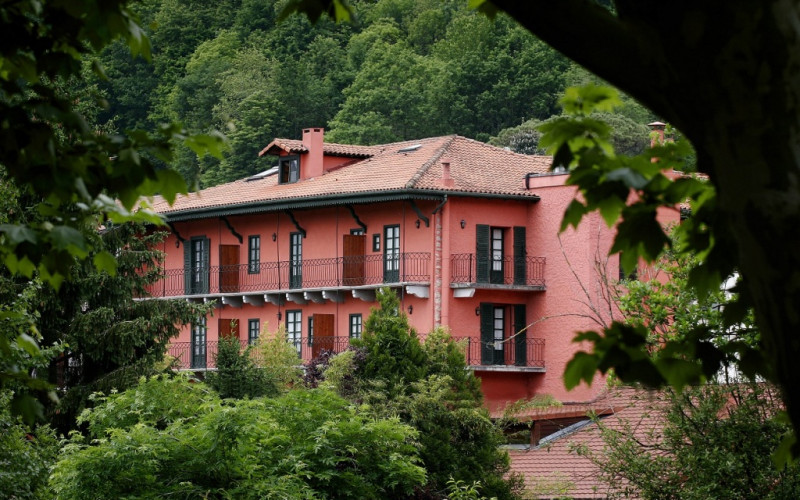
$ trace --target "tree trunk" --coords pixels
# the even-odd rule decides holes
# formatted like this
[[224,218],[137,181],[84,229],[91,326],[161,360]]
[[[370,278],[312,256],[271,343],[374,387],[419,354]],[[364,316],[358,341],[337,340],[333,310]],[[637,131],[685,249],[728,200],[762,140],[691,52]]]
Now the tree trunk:
[[494,0],[496,4],[553,47],[641,101],[688,136],[698,152],[698,169],[708,174],[718,193],[718,206],[712,222],[716,248],[711,258],[740,268],[749,301],[753,304],[767,355],[776,379],[784,389],[786,405],[795,428],[800,430],[800,391],[793,391],[800,383],[800,108],[800,2],[793,0],[706,2],[679,0],[667,3],[648,0],[616,0],[617,16],[587,0],[513,2],[509,0]]

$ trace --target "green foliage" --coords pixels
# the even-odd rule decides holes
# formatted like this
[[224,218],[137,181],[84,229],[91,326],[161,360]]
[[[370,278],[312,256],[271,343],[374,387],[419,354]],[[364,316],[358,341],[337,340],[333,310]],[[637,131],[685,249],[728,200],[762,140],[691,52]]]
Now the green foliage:
[[137,385],[125,391],[111,391],[106,397],[101,393],[92,394],[91,399],[95,404],[93,408],[84,410],[78,419],[78,423],[87,426],[90,434],[97,437],[109,436],[113,429],[128,429],[138,424],[142,424],[158,429],[165,429],[168,424],[181,420],[195,417],[198,408],[216,397],[210,387],[184,375],[174,376],[164,374],[140,379]]
[[68,351],[59,359],[52,376],[63,373],[59,386],[65,391],[57,409],[52,415],[54,424],[64,432],[72,428],[75,417],[82,411],[91,392],[121,390],[134,385],[141,376],[152,374],[163,359],[170,340],[176,336],[181,326],[208,312],[209,307],[180,300],[161,300],[143,301],[134,299],[147,296],[148,286],[160,278],[162,254],[157,249],[164,233],[150,232],[141,224],[109,225],[95,243],[96,253],[116,256],[117,268],[114,274],[98,270],[89,263],[76,267],[72,272],[73,279],[56,291],[44,286],[36,297],[40,314],[37,324],[45,345],[61,342],[68,346]]
[[502,433],[489,417],[488,411],[480,406],[480,399],[469,399],[462,397],[455,391],[453,381],[449,376],[432,375],[411,385],[410,394],[399,397],[389,405],[403,420],[419,431],[420,456],[430,477],[425,491],[435,498],[444,491],[450,478],[469,482],[480,480],[483,484],[482,489],[487,495],[505,499],[514,498],[519,487],[518,478],[504,478],[509,471],[509,459],[507,453],[499,448],[505,441]]
[[277,395],[279,391],[277,386],[264,370],[257,366],[251,357],[252,345],[243,349],[240,340],[233,335],[219,340],[215,359],[216,371],[208,373],[206,380],[208,384],[218,392],[221,398],[232,398],[241,399],[247,397],[252,398]]
[[[649,130],[644,124],[636,122],[622,114],[605,112],[601,113],[594,113],[592,117],[602,120],[612,128],[609,140],[616,154],[635,155],[642,153],[649,144]],[[518,126],[504,129],[495,137],[490,140],[490,144],[500,147],[507,147],[515,152],[523,154],[545,154],[546,150],[538,145],[543,133],[539,129],[542,124],[551,122],[558,119],[558,116],[553,116],[545,120],[529,120]]]
[[360,342],[354,341],[353,345],[365,347],[366,359],[358,368],[357,376],[362,380],[383,384],[383,390],[390,399],[408,391],[411,384],[423,378],[426,372],[427,360],[416,333],[409,325],[407,317],[401,313],[399,299],[391,289],[383,288],[377,292],[376,297],[380,308],[373,308],[364,325],[363,337]]
[[590,341],[594,346],[593,353],[578,352],[568,364],[565,374],[565,384],[571,388],[583,380],[589,382],[597,370],[606,373],[613,369],[614,375],[624,382],[642,382],[652,387],[668,384],[678,389],[720,377],[745,377],[751,380],[768,370],[760,353],[760,337],[751,311],[740,312],[737,308],[736,288],[701,291],[689,285],[691,272],[699,263],[698,258],[676,251],[669,251],[636,279],[614,284],[611,294],[624,319],[613,323],[601,336],[595,332],[585,332],[578,335],[575,341]]
[[296,348],[287,340],[285,328],[282,324],[275,333],[259,336],[253,355],[256,365],[262,370],[270,384],[274,385],[278,391],[282,392],[292,387],[300,381],[302,375],[302,371]]
[[[156,166],[171,159],[170,141],[185,143],[195,151],[219,154],[222,143],[220,135],[188,136],[180,126],[165,124],[147,131],[131,130],[122,135],[116,134],[113,119],[99,126],[94,121],[106,103],[102,89],[87,80],[92,72],[96,78],[104,78],[103,69],[92,56],[118,38],[125,40],[132,55],[150,58],[150,44],[126,0],[109,2],[57,3],[30,1],[3,3],[0,7],[0,29],[7,38],[0,52],[0,124],[0,160],[4,186],[10,186],[25,203],[25,210],[18,210],[0,223],[0,259],[9,273],[35,279],[58,288],[80,268],[87,265],[112,277],[116,272],[113,254],[98,249],[97,227],[129,221],[160,223],[160,218],[137,200],[158,193],[170,200],[187,189],[182,177]],[[17,353],[24,351],[32,358],[41,358],[35,336],[19,331],[0,336],[0,382],[5,386],[8,379],[35,391],[49,387],[26,375],[31,367],[20,364]],[[39,411],[29,394],[17,391],[15,409],[30,417]],[[9,312],[14,322],[25,316],[23,305],[12,303]]]
[[[184,183],[157,170],[151,158],[170,159],[169,140],[190,140],[179,126],[165,125],[150,133],[139,131],[120,136],[99,132],[87,123],[86,111],[103,105],[100,95],[80,96],[85,58],[93,51],[100,50],[118,37],[124,37],[133,53],[149,57],[151,45],[125,2],[73,5],[45,4],[24,1],[1,7],[2,30],[14,42],[4,45],[0,60],[0,82],[4,97],[0,112],[0,121],[9,124],[0,131],[0,142],[6,145],[0,155],[0,163],[20,189],[37,197],[34,202],[47,223],[36,225],[11,223],[0,226],[3,237],[0,255],[9,271],[31,277],[36,270],[43,280],[57,286],[68,276],[74,263],[87,257],[91,244],[87,229],[97,227],[97,211],[117,221],[132,220],[154,222],[159,219],[147,210],[131,211],[140,196],[162,192],[169,200],[178,192],[187,191]],[[214,148],[216,140],[204,145]]]
[[[800,493],[800,471],[797,464],[776,468],[771,458],[781,439],[789,430],[789,426],[774,419],[781,406],[774,389],[758,384],[744,385],[708,385],[692,388],[679,394],[668,391],[662,403],[656,399],[650,412],[652,417],[664,425],[644,433],[635,430],[637,422],[628,422],[619,429],[607,427],[599,422],[606,448],[603,452],[589,456],[602,469],[602,478],[623,492],[647,499],[698,499],[716,498],[775,499],[796,498]],[[637,404],[649,404],[644,400]]]
[[150,498],[167,496],[221,498],[396,498],[409,495],[414,487],[425,482],[425,472],[418,464],[414,442],[417,432],[395,419],[376,419],[360,413],[346,401],[327,391],[292,391],[276,399],[230,400],[224,402],[198,382],[190,391],[191,397],[176,410],[160,403],[143,411],[139,402],[172,393],[178,395],[192,384],[185,380],[154,379],[133,390],[136,394],[111,394],[101,405],[83,414],[94,434],[91,442],[75,435],[52,472],[51,483],[59,498]]
[[448,494],[447,498],[450,500],[481,500],[486,497],[480,496],[480,481],[475,481],[471,484],[468,484],[462,481],[450,479],[448,482]]
[[11,394],[4,390],[0,394],[0,490],[4,498],[23,499],[52,499],[52,491],[47,488],[49,469],[55,462],[59,447],[54,431],[46,425],[40,425],[33,429],[22,423],[18,417],[12,416],[10,412]]
[[498,447],[504,442],[502,434],[489,417],[487,410],[483,408],[479,382],[467,368],[462,347],[455,343],[444,328],[430,333],[422,345],[401,310],[398,298],[390,289],[381,289],[377,296],[380,308],[374,309],[365,323],[364,335],[356,350],[346,352],[334,357],[325,373],[326,383],[337,388],[341,394],[360,403],[377,416],[398,415],[401,420],[417,429],[420,457],[428,473],[427,483],[418,493],[418,498],[439,498],[447,492],[449,480],[467,482],[481,481],[483,493],[500,498],[514,498],[520,484],[518,478],[505,479],[509,469],[508,455]]
[[243,348],[239,339],[234,337],[223,338],[219,341],[216,362],[217,371],[207,374],[207,383],[217,391],[221,398],[253,398],[265,396],[274,396],[286,391],[301,380],[301,369],[296,349],[287,341],[285,331],[282,326],[275,334],[261,335],[257,344]]
[[[564,216],[561,230],[577,225],[586,213],[597,210],[609,225],[619,222],[611,253],[621,252],[623,270],[633,269],[640,259],[653,263],[665,249],[673,249],[675,259],[694,253],[697,260],[692,260],[687,283],[694,288],[701,303],[721,285],[721,275],[707,266],[706,257],[716,243],[709,240],[704,215],[715,203],[715,191],[710,184],[691,177],[668,178],[664,169],[678,168],[689,150],[682,141],[658,144],[637,156],[617,156],[610,142],[610,127],[591,115],[596,111],[610,111],[620,100],[611,88],[589,85],[584,87],[570,89],[563,100],[567,116],[541,126],[544,135],[541,142],[554,156],[554,164],[568,166],[570,174],[568,184],[576,185],[583,196],[571,203]],[[721,362],[734,356],[735,351],[747,352],[748,374],[765,373],[765,364],[757,362],[754,349],[731,342],[724,352],[712,342],[714,335],[708,325],[695,324],[692,331],[665,341],[658,357],[650,357],[647,331],[640,323],[624,324],[616,322],[601,335],[594,332],[584,332],[576,337],[576,341],[589,341],[595,345],[594,354],[578,353],[568,365],[564,380],[570,388],[582,379],[588,381],[597,369],[603,372],[613,368],[623,381],[639,380],[649,385],[668,383],[676,387],[699,382],[717,372]],[[687,199],[692,199],[693,217],[675,229],[674,244],[656,218],[656,211],[663,206],[675,207]],[[728,300],[729,312],[722,316],[723,322],[716,332],[734,326],[744,318],[742,309]]]

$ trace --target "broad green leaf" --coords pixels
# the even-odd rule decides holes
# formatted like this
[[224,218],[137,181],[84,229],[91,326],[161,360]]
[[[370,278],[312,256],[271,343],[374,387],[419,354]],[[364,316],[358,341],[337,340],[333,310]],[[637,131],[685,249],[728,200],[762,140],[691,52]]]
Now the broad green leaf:
[[562,232],[566,230],[570,226],[577,228],[582,218],[588,211],[586,207],[578,200],[573,200],[567,208],[562,219],[560,230]]
[[0,233],[4,233],[7,240],[7,244],[14,246],[18,245],[24,242],[35,243],[37,242],[36,232],[29,227],[24,225],[10,224],[0,224]]
[[105,272],[112,276],[116,275],[117,268],[117,264],[116,260],[113,255],[108,252],[104,250],[95,254],[93,259],[93,263],[98,272]]
[[66,249],[72,254],[80,258],[85,257],[88,253],[87,243],[82,233],[74,228],[62,225],[56,226],[50,231],[50,239],[56,249]]
[[564,383],[566,388],[570,390],[578,385],[583,380],[590,385],[597,370],[597,360],[596,356],[579,350],[567,364],[564,374]]
[[31,356],[36,356],[40,354],[39,347],[37,343],[33,338],[26,334],[22,333],[17,337],[16,342],[17,345]]

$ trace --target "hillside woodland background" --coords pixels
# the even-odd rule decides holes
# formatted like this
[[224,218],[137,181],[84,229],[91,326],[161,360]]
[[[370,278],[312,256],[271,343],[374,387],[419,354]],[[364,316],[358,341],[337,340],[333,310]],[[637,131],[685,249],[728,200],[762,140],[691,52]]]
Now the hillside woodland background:
[[[468,9],[465,1],[405,0],[354,1],[356,23],[336,24],[324,16],[313,26],[305,16],[292,16],[281,22],[276,21],[284,2],[269,0],[146,0],[137,7],[152,44],[153,61],[132,60],[128,49],[121,41],[109,47],[98,56],[108,79],[95,78],[91,91],[101,93],[110,106],[96,113],[97,125],[108,131],[151,129],[164,122],[179,121],[192,132],[223,131],[229,138],[230,148],[221,160],[208,156],[198,159],[188,148],[180,149],[173,167],[202,188],[237,179],[268,169],[272,160],[258,157],[258,152],[275,137],[300,138],[301,128],[323,126],[329,142],[375,144],[454,133],[526,153],[536,153],[539,134],[533,127],[560,112],[557,100],[566,87],[595,79],[502,14],[493,20]],[[654,119],[651,113],[628,98],[617,114],[604,117],[615,127],[615,145],[619,153],[637,153],[648,143],[646,123]]]

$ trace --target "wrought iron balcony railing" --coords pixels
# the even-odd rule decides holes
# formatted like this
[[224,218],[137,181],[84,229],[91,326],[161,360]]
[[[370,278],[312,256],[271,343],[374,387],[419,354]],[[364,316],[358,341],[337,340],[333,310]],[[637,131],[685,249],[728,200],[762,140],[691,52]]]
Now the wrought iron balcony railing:
[[451,284],[504,285],[533,286],[545,287],[544,273],[545,267],[545,257],[518,257],[506,255],[499,259],[487,258],[477,259],[476,254],[453,254],[451,258]]
[[[167,352],[169,357],[174,358],[173,365],[176,370],[193,370],[216,369],[216,357],[220,341],[208,341],[199,343],[185,342],[175,342],[170,345]],[[326,350],[338,353],[347,349],[350,344],[350,338],[339,336],[321,336],[319,337],[304,337],[293,339],[288,339],[287,342],[294,346],[298,354],[298,362],[306,362],[319,355],[322,350]],[[259,364],[259,349],[252,349],[251,355],[256,363]],[[249,345],[246,340],[240,340],[242,351]]]
[[[499,343],[484,344],[478,339],[470,337],[457,337],[453,339],[463,345],[467,366],[512,366],[544,368],[544,338],[514,339]],[[181,342],[172,343],[168,349],[168,355],[174,359],[174,368],[178,370],[193,370],[216,369],[215,362],[219,341],[208,341],[203,343]],[[340,353],[350,346],[350,338],[343,336],[322,336],[318,337],[290,339],[286,341],[294,346],[298,354],[298,362],[307,362],[325,350]],[[258,350],[254,349],[251,353],[255,362],[259,362]],[[242,349],[247,348],[247,341],[241,340]]]
[[544,351],[545,341],[541,338],[514,338],[499,342],[483,342],[479,339],[472,337],[454,337],[454,340],[463,343],[467,366],[511,366],[545,368]]
[[193,268],[169,269],[162,272],[161,278],[147,288],[151,297],[167,297],[191,295],[261,292],[310,288],[332,288],[344,286],[378,285],[402,282],[423,283],[430,281],[430,252],[410,252],[388,257],[381,254],[361,256],[303,260],[299,262],[285,261],[259,263],[255,265],[247,264]]

